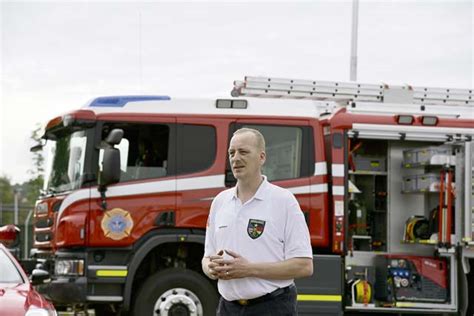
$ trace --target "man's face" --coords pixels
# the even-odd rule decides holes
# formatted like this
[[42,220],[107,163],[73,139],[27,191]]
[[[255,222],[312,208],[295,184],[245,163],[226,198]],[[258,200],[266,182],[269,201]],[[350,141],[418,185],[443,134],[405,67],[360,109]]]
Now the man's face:
[[265,152],[258,148],[256,138],[251,132],[247,132],[239,134],[233,136],[230,142],[229,151],[228,149],[230,163],[234,177],[239,180],[249,179],[260,174],[261,167],[265,161]]

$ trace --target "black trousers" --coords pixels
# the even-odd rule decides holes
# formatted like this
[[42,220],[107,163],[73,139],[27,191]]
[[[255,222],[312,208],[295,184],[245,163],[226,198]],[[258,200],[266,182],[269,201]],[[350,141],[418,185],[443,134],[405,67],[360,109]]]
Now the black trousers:
[[296,287],[292,286],[289,290],[282,294],[253,304],[245,305],[241,305],[236,302],[231,302],[227,301],[221,297],[219,303],[216,314],[218,316],[294,316],[298,315],[297,310],[297,294]]

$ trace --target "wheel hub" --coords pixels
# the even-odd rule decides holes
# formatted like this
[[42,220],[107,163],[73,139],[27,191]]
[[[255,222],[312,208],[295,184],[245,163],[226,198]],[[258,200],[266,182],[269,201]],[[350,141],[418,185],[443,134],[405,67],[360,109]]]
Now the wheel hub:
[[154,306],[154,315],[165,316],[203,316],[203,310],[202,305],[198,297],[192,292],[186,289],[182,288],[175,288],[169,290],[165,292],[159,297]]

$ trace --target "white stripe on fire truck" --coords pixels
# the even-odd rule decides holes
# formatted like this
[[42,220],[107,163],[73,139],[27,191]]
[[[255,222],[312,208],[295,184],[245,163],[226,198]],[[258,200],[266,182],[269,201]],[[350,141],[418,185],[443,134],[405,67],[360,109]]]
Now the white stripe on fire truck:
[[[224,175],[217,175],[213,176],[209,176],[171,180],[157,181],[133,184],[134,183],[126,183],[108,188],[106,195],[107,197],[126,196],[157,193],[188,190],[192,190],[216,188],[221,188],[225,187],[224,180],[225,179]],[[99,198],[100,194],[97,190],[93,189],[89,198],[89,189],[82,189],[72,193],[66,197],[61,205],[58,216],[60,218],[63,211],[72,204],[78,201],[93,198]],[[316,184],[304,186],[291,187],[286,188],[294,194],[323,193],[328,191],[328,186],[325,182],[324,184]],[[203,199],[213,199],[213,197]]]
[[344,175],[344,165],[342,164],[332,164],[332,176],[337,177],[343,177]]
[[225,186],[225,175],[217,175],[215,176],[210,176],[180,179],[177,180],[177,191],[190,190],[202,189],[219,188]]
[[344,192],[345,192],[344,186],[333,186],[333,195],[338,196],[344,196]]
[[327,184],[316,184],[312,185],[304,186],[292,187],[288,187],[287,189],[294,194],[319,193],[327,192],[328,188]]
[[[317,184],[305,186],[291,187],[286,187],[286,190],[287,189],[294,194],[300,194],[319,193],[323,193],[328,191],[328,187],[327,183],[323,183],[325,184]],[[213,197],[204,197],[206,198],[201,198],[198,200],[203,201],[212,200],[215,198]]]
[[327,174],[327,166],[326,162],[316,162],[315,165],[315,169],[314,176],[325,175]]
[[[225,187],[224,181],[225,177],[224,175],[212,175],[214,176],[209,176],[171,180],[156,181],[140,183],[125,183],[109,187],[106,194],[106,197],[127,196],[156,193],[171,192],[177,190],[192,190],[216,188]],[[89,189],[81,189],[67,196],[62,203],[59,212],[58,217],[60,218],[63,211],[72,204],[78,201],[93,198],[100,198],[100,193],[94,188],[89,195]]]

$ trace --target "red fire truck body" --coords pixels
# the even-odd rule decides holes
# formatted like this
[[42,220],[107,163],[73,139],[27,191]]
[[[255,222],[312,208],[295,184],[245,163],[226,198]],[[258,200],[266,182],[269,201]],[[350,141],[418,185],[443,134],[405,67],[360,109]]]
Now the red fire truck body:
[[[41,288],[56,304],[125,312],[135,315],[154,312],[158,315],[214,315],[218,295],[213,282],[204,277],[201,268],[206,223],[211,202],[218,193],[236,184],[227,159],[228,144],[233,132],[243,126],[260,129],[267,141],[267,161],[264,172],[272,182],[295,193],[306,218],[314,251],[315,272],[313,277],[297,281],[300,314],[339,315],[345,313],[424,311],[444,313],[466,311],[469,294],[463,290],[467,285],[472,231],[471,204],[472,189],[461,188],[472,179],[472,140],[474,125],[472,101],[455,100],[453,105],[439,105],[439,98],[416,98],[412,88],[387,86],[323,83],[330,91],[319,90],[317,83],[248,77],[244,83],[236,83],[234,94],[251,97],[210,100],[177,100],[161,96],[98,97],[81,109],[50,120],[45,130],[46,147],[51,154],[44,194],[37,203],[34,222],[34,257],[45,260],[54,280]],[[407,291],[411,296],[396,296],[396,287],[419,288],[415,264],[408,263],[414,255],[441,259],[449,268],[438,271],[448,280],[448,287],[433,294],[428,289]],[[442,157],[440,162],[408,161],[412,151],[416,154],[424,150]],[[436,224],[430,225],[431,209],[437,207]],[[378,287],[387,291],[386,297],[373,295]],[[439,173],[447,180],[444,191],[440,184]],[[470,94],[459,90],[450,96]],[[412,238],[401,238],[408,229]],[[409,225],[412,215],[420,216]]]

